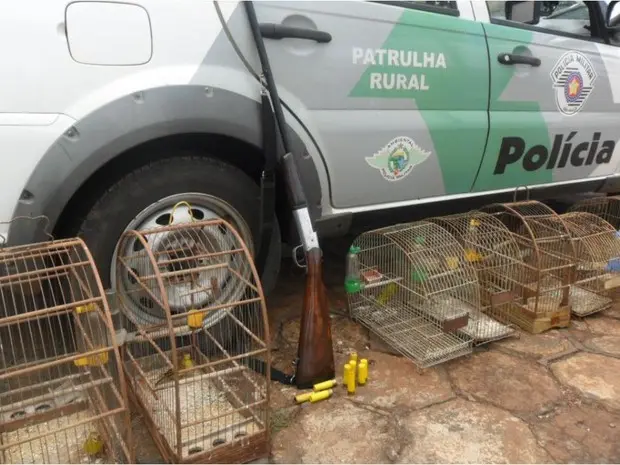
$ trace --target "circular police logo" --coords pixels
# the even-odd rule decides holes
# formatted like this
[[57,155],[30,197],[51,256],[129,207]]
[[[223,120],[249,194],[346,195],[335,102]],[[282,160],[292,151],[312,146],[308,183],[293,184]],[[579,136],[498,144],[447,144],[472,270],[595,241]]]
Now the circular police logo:
[[552,80],[555,93],[556,104],[560,112],[566,115],[574,115],[580,111],[593,89],[593,85],[597,75],[591,62],[584,54],[574,51],[570,51],[563,54],[557,62],[550,74]]
[[421,148],[411,139],[407,137],[397,137],[389,142],[386,146],[382,148],[371,157],[365,158],[369,166],[379,170],[384,179],[391,181],[397,181],[407,176],[413,169],[417,165],[425,161],[429,156],[431,152]]

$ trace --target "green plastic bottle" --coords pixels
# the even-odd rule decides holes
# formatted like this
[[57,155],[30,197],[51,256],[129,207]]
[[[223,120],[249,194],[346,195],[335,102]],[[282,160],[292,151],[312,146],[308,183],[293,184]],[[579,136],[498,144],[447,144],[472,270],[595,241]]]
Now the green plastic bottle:
[[360,291],[363,288],[361,280],[361,275],[359,258],[360,248],[352,245],[349,250],[346,259],[345,291],[349,294],[356,293]]

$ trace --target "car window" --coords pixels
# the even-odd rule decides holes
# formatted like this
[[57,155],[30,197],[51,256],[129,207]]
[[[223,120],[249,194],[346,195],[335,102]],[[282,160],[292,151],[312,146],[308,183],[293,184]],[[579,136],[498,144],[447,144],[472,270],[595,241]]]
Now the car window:
[[403,8],[407,8],[438,13],[458,17],[459,13],[458,7],[456,1],[415,1],[417,0],[409,1],[389,1],[391,0],[379,1],[375,0],[374,2]]
[[457,8],[456,1],[425,1],[424,3],[431,6],[435,6],[439,7],[456,9]]
[[[575,2],[541,2],[547,5],[541,5],[541,17],[538,23],[532,26],[545,29],[552,33],[562,33],[590,38],[592,36],[590,28],[590,13],[585,3],[581,1]],[[491,21],[496,20],[506,21],[505,12],[505,1],[486,1]]]
[[546,16],[546,19],[574,19],[589,20],[589,12],[583,1],[564,8],[555,9],[550,15]]
[[440,11],[441,9],[456,10],[458,11],[457,2],[455,1],[427,1],[411,0],[409,1],[378,1],[377,3],[393,4],[393,5],[407,8],[422,9],[431,8]]

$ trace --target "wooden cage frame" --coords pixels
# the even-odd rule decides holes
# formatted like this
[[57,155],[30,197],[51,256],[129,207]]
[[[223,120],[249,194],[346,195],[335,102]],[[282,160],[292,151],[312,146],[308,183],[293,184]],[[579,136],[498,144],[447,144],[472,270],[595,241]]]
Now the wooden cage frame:
[[[119,307],[128,320],[126,324],[131,335],[123,350],[124,365],[130,385],[131,397],[143,416],[159,450],[169,463],[244,463],[268,456],[270,448],[269,407],[270,340],[264,295],[251,254],[237,231],[223,219],[214,219],[166,226],[146,231],[128,231],[122,237],[119,250],[136,250],[127,244],[140,243],[139,251],[117,256],[117,289],[121,288],[120,273],[130,273],[136,282],[134,291],[127,289],[118,292]],[[138,295],[147,295],[165,315],[164,321],[150,323],[137,320],[129,309],[133,291]],[[215,299],[212,303],[184,304],[173,312],[172,301],[182,301],[175,287],[179,282],[191,282],[190,294]],[[234,299],[226,294],[218,281],[224,274],[242,290]],[[217,331],[223,320],[230,324],[226,327],[237,336],[229,345]],[[217,249],[221,244],[212,238],[221,233],[227,235],[227,249]],[[210,326],[205,326],[205,320],[218,311],[225,316]],[[253,347],[237,344],[240,338]],[[209,413],[197,410],[209,406]],[[185,365],[186,356],[192,365]],[[259,363],[261,370],[254,368]]]
[[620,286],[620,236],[614,227],[598,215],[576,211],[561,215],[571,235],[577,258],[575,280],[571,287],[570,297],[571,301],[571,308],[574,315],[584,317],[610,308],[613,302],[611,293]]
[[616,230],[620,230],[620,195],[614,195],[610,196],[604,195],[599,195],[587,198],[577,202],[570,206],[567,213],[580,212],[590,213],[600,217],[611,225]]
[[135,463],[127,393],[116,334],[103,287],[90,251],[81,239],[73,238],[0,249],[0,384],[3,388],[0,394],[0,463],[85,463],[106,457],[107,462]]
[[511,316],[513,322],[525,330],[534,333],[539,333],[553,328],[570,326],[569,290],[574,278],[576,262],[574,246],[569,232],[561,217],[546,205],[537,201],[527,200],[517,202],[493,204],[482,208],[481,211],[494,216],[504,223],[511,232],[520,250],[521,259],[525,269],[521,281],[517,284],[521,288],[523,298],[514,304]]

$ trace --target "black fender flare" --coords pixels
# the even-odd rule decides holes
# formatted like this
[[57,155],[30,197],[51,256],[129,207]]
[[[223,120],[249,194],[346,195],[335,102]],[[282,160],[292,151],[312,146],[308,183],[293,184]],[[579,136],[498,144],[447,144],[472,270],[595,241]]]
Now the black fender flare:
[[[30,194],[21,198],[15,208],[13,217],[22,216],[32,217],[42,215],[49,219],[48,231],[53,231],[66,205],[82,185],[103,166],[126,151],[152,140],[169,136],[196,133],[214,134],[232,137],[262,149],[262,140],[259,101],[225,89],[193,85],[179,85],[153,88],[121,97],[99,108],[78,121],[54,142],[37,164],[23,188]],[[291,142],[310,208],[313,220],[320,218],[321,187],[317,168],[304,143],[297,133],[291,129]],[[8,236],[8,245],[19,245],[46,240],[46,236],[38,221],[15,221],[11,226]]]

